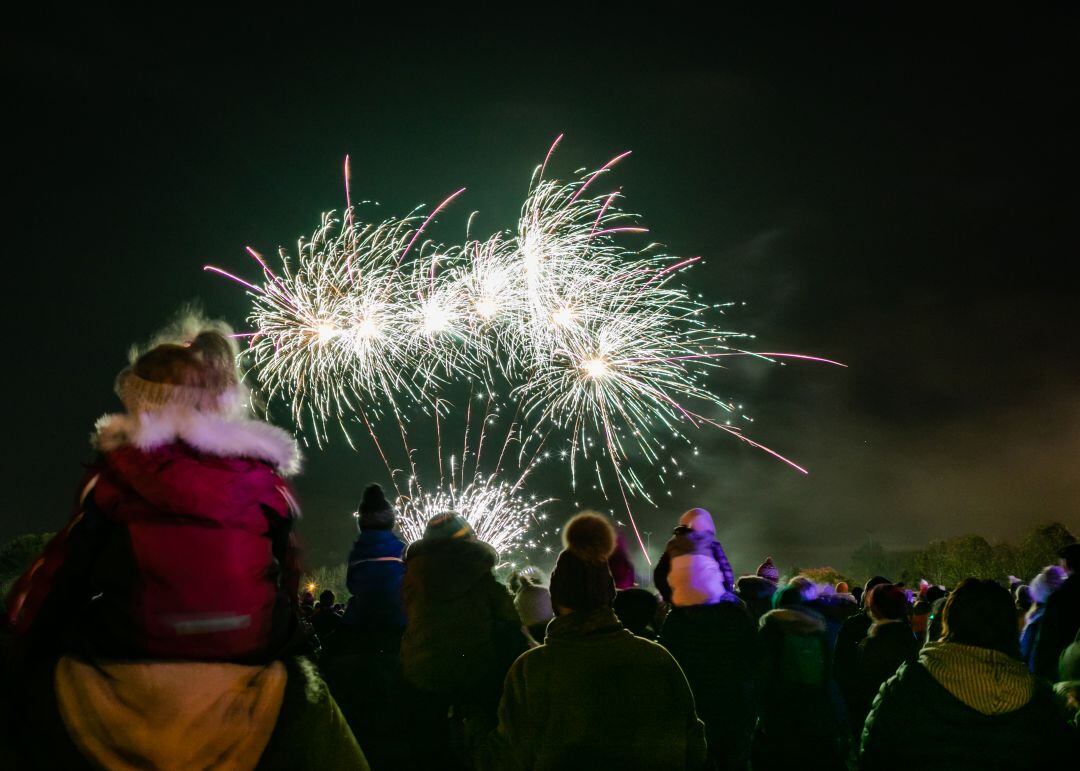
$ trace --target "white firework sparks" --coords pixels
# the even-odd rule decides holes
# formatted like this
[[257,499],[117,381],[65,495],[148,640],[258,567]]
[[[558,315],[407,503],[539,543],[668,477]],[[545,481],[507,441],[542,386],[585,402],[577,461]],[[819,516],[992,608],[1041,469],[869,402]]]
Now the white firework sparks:
[[456,512],[467,520],[479,539],[491,545],[503,558],[512,553],[537,546],[537,541],[528,537],[530,530],[542,524],[547,516],[542,510],[552,499],[540,500],[534,496],[528,497],[520,492],[519,487],[493,476],[478,476],[472,483],[459,490],[444,485],[433,491],[424,491],[414,478],[410,480],[408,491],[397,500],[398,524],[405,539],[410,542],[421,539],[426,524],[432,517],[450,511]]
[[[519,495],[522,480],[551,433],[567,437],[572,481],[579,458],[592,462],[603,490],[600,458],[610,467],[642,550],[627,495],[650,496],[634,464],[659,465],[665,441],[707,423],[805,470],[750,439],[721,415],[735,408],[708,388],[704,375],[728,356],[751,355],[770,360],[788,357],[830,362],[816,357],[750,352],[731,345],[743,335],[714,328],[705,317],[710,306],[693,299],[672,280],[698,261],[625,246],[619,234],[646,232],[631,214],[619,209],[617,193],[597,194],[593,185],[628,152],[568,183],[543,178],[557,140],[535,173],[515,231],[447,248],[420,239],[430,221],[462,191],[447,198],[423,222],[415,215],[371,225],[358,224],[351,206],[341,220],[327,214],[310,240],[300,242],[295,261],[282,249],[280,277],[255,253],[264,274],[259,285],[215,269],[245,285],[253,297],[249,361],[269,396],[289,403],[298,426],[312,425],[318,442],[329,422],[363,421],[396,485],[396,476],[369,416],[392,415],[408,456],[409,492],[401,497],[405,535],[416,539],[431,516],[449,508],[465,515],[481,537],[502,551],[520,545],[540,505]],[[478,461],[473,482],[454,491],[454,473],[433,492],[421,491],[405,425],[422,413],[434,418],[437,437],[443,388],[469,381],[493,393],[500,383],[518,400],[518,416],[512,423],[522,477],[513,486],[499,479],[502,454],[493,476],[481,476]],[[441,436],[439,442],[439,477],[443,477]]]

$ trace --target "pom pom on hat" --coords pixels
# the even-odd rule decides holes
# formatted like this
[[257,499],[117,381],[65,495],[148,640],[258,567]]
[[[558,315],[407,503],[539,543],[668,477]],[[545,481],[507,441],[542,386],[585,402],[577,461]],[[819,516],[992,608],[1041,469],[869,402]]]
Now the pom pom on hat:
[[616,536],[614,528],[606,518],[598,514],[590,512],[583,512],[574,516],[563,529],[563,540],[565,549],[588,564],[596,564],[605,563],[614,551],[616,544]]

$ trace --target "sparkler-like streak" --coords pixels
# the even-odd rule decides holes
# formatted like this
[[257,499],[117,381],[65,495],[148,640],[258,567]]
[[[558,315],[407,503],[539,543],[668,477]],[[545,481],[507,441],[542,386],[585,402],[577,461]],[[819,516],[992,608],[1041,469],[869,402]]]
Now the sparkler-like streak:
[[[601,490],[605,490],[601,463],[610,468],[643,552],[629,498],[652,499],[635,465],[659,466],[669,437],[686,439],[689,430],[712,425],[806,473],[801,466],[755,441],[720,416],[736,410],[710,388],[705,376],[733,356],[840,363],[804,354],[755,352],[733,343],[749,336],[713,327],[707,319],[713,307],[695,299],[674,280],[701,259],[670,257],[653,246],[629,249],[618,236],[647,231],[618,206],[619,194],[591,189],[627,152],[568,183],[543,178],[561,134],[536,170],[515,231],[446,247],[421,239],[436,216],[464,191],[458,189],[421,220],[415,209],[408,217],[364,225],[351,203],[346,159],[347,209],[340,219],[328,213],[312,237],[300,241],[294,258],[283,248],[277,274],[256,252],[249,250],[262,272],[261,283],[212,267],[206,267],[243,285],[253,301],[248,349],[249,363],[269,397],[289,404],[298,427],[310,426],[321,444],[328,424],[361,421],[375,443],[400,496],[405,536],[418,538],[428,517],[450,507],[465,515],[481,538],[502,549],[528,543],[525,533],[543,504],[522,496],[522,483],[552,433],[567,440],[572,484],[576,485],[578,460],[596,469]],[[490,397],[501,383],[518,404],[493,473],[482,474],[479,461],[488,415],[481,425],[472,481],[466,484],[469,409],[459,478],[442,474],[442,390],[465,381],[481,384]],[[424,414],[434,416],[440,484],[429,492],[419,484],[406,426]],[[387,415],[396,423],[409,466],[407,491],[403,492],[374,424]],[[503,459],[510,443],[517,443],[518,481],[503,479]]]

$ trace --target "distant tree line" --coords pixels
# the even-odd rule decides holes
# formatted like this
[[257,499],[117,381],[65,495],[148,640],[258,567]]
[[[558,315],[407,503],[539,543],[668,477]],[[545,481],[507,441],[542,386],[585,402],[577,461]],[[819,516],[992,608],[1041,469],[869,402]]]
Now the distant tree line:
[[876,540],[869,540],[854,551],[848,562],[847,571],[854,580],[863,581],[874,574],[913,585],[923,578],[935,584],[954,586],[965,578],[974,576],[994,579],[1004,583],[1012,575],[1027,583],[1044,567],[1058,562],[1058,553],[1064,546],[1077,540],[1064,524],[1056,522],[1035,527],[1017,544],[1002,542],[991,543],[979,534],[967,534],[944,540],[931,542],[925,547],[912,550],[889,550]]

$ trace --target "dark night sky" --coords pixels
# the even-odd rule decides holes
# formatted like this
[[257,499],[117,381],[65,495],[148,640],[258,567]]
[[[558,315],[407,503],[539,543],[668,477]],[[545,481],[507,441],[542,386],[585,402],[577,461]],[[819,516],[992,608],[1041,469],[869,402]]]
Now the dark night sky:
[[[466,185],[466,198],[439,220],[434,236],[453,241],[474,208],[484,233],[512,225],[533,167],[559,132],[568,135],[555,161],[562,174],[634,150],[612,179],[672,253],[706,256],[687,280],[711,299],[745,301],[730,326],[756,333],[766,350],[805,351],[839,358],[851,367],[739,365],[713,382],[744,400],[756,419],[753,436],[810,466],[809,478],[719,435],[700,437],[695,490],[677,489],[670,508],[638,514],[657,541],[690,504],[712,509],[737,570],[751,570],[768,553],[783,565],[841,563],[868,534],[895,548],[974,530],[992,538],[1015,538],[1033,523],[1057,519],[1080,528],[1080,359],[1076,336],[1076,285],[1065,269],[1077,256],[1077,16],[1060,13],[949,25],[935,21],[835,14],[815,18],[684,20],[696,33],[614,34],[581,21],[557,35],[558,16],[536,33],[505,32],[326,21],[322,31],[258,33],[216,22],[217,40],[167,24],[142,27],[103,15],[12,44],[5,76],[7,187],[18,201],[5,228],[8,270],[5,398],[9,449],[0,539],[64,523],[94,418],[119,406],[110,388],[130,343],[146,338],[185,301],[200,298],[207,312],[242,326],[246,299],[235,287],[200,270],[206,262],[251,273],[244,244],[269,252],[312,230],[321,211],[342,204],[341,160],[351,153],[354,197],[372,197],[397,214]],[[381,475],[375,458],[338,444],[310,454],[298,487],[306,508],[302,529],[315,564],[343,558],[353,531],[350,513],[364,483]]]

